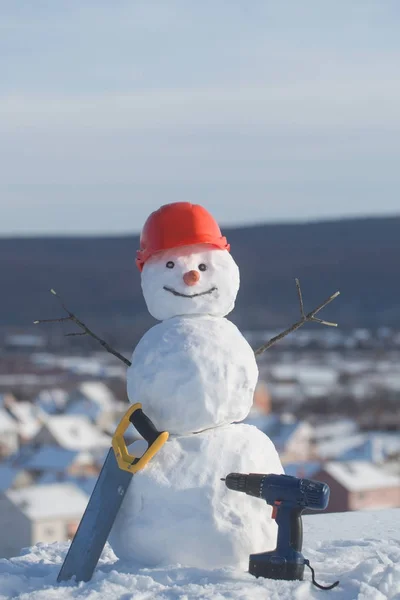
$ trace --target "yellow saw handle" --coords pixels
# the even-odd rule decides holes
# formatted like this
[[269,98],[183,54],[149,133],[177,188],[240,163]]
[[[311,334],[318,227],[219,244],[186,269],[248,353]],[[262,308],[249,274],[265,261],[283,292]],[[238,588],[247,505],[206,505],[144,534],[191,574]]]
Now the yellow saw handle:
[[[143,412],[141,403],[137,403],[129,407],[129,408],[122,418],[116,429],[112,441],[112,446],[119,468],[131,473],[135,473],[144,468],[153,457],[167,441],[169,436],[169,432],[158,432],[153,424]],[[133,424],[149,445],[144,454],[140,457],[135,457],[129,453],[125,442],[124,435],[130,424]]]

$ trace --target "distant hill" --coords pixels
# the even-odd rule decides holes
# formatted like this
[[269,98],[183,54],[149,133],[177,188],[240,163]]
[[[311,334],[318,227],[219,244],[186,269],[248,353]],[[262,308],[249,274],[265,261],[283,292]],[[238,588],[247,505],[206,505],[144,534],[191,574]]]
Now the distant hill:
[[[241,289],[232,318],[242,329],[283,327],[297,319],[298,309],[294,278],[298,276],[302,285],[306,310],[310,310],[337,289],[343,294],[322,313],[327,319],[337,321],[343,327],[390,325],[400,327],[400,217],[354,219],[316,223],[263,225],[223,230],[231,244],[233,254],[241,269]],[[139,275],[134,262],[139,237],[6,238],[0,239],[0,325],[30,326],[34,319],[56,317],[64,314],[48,291],[52,286],[62,295],[67,305],[83,320],[101,325],[102,330],[112,330],[114,326],[143,331],[152,323],[142,298]]]

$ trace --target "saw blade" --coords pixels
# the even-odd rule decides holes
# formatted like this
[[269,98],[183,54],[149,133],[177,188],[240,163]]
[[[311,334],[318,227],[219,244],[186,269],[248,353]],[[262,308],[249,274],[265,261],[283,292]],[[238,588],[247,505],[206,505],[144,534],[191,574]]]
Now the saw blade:
[[89,500],[87,507],[71,544],[57,579],[58,582],[70,580],[75,577],[76,581],[90,581],[104,547],[132,478],[133,474],[119,468],[112,448],[110,448],[94,489]]

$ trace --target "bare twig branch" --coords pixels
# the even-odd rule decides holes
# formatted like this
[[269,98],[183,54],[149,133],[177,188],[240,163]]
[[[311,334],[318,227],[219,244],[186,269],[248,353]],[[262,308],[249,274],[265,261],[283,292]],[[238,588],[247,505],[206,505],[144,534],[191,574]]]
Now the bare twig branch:
[[71,319],[71,317],[61,317],[63,318],[49,319],[37,320],[32,323],[37,324],[51,322],[57,322],[70,321]]
[[314,317],[310,319],[310,321],[319,323],[324,325],[333,327],[337,327],[337,324],[332,322],[330,322]]
[[95,334],[81,321],[71,312],[66,307],[63,302],[61,298],[54,289],[50,289],[51,293],[56,296],[60,303],[62,307],[66,312],[70,316],[56,319],[35,320],[33,324],[37,324],[47,322],[53,322],[72,321],[80,327],[84,331],[76,333],[66,334],[67,336],[84,335],[88,335],[100,343],[103,348],[108,352],[112,354],[118,358],[128,366],[132,363],[125,357],[111,347],[110,345]]
[[87,335],[86,332],[75,332],[71,333],[65,334],[65,337],[83,336]]
[[312,318],[326,306],[336,298],[336,297],[340,295],[340,291],[337,291],[328,298],[315,309],[306,315],[306,319],[308,320]]
[[301,316],[303,319],[305,318],[304,307],[301,289],[299,279],[297,278],[296,277],[295,281],[299,299],[300,306],[300,310]]
[[284,331],[270,339],[270,340],[254,351],[256,357],[262,354],[262,353],[284,337],[298,329],[307,322],[314,322],[333,327],[337,327],[336,323],[329,322],[315,317],[315,315],[336,298],[341,293],[338,291],[333,294],[311,312],[307,314],[304,313],[304,306],[299,279],[296,279],[296,286],[299,298],[301,318],[300,320]]

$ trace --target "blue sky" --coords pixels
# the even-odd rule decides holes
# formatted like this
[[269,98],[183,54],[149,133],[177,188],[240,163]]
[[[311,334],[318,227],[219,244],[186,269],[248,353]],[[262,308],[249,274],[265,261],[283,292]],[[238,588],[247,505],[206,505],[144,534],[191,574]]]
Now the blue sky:
[[167,202],[186,200],[205,204],[223,224],[309,220],[353,215],[400,214],[400,5],[397,0],[339,0],[330,3],[317,0],[229,0],[147,0],[30,2],[0,2],[0,234],[117,233],[138,232],[150,211]]

